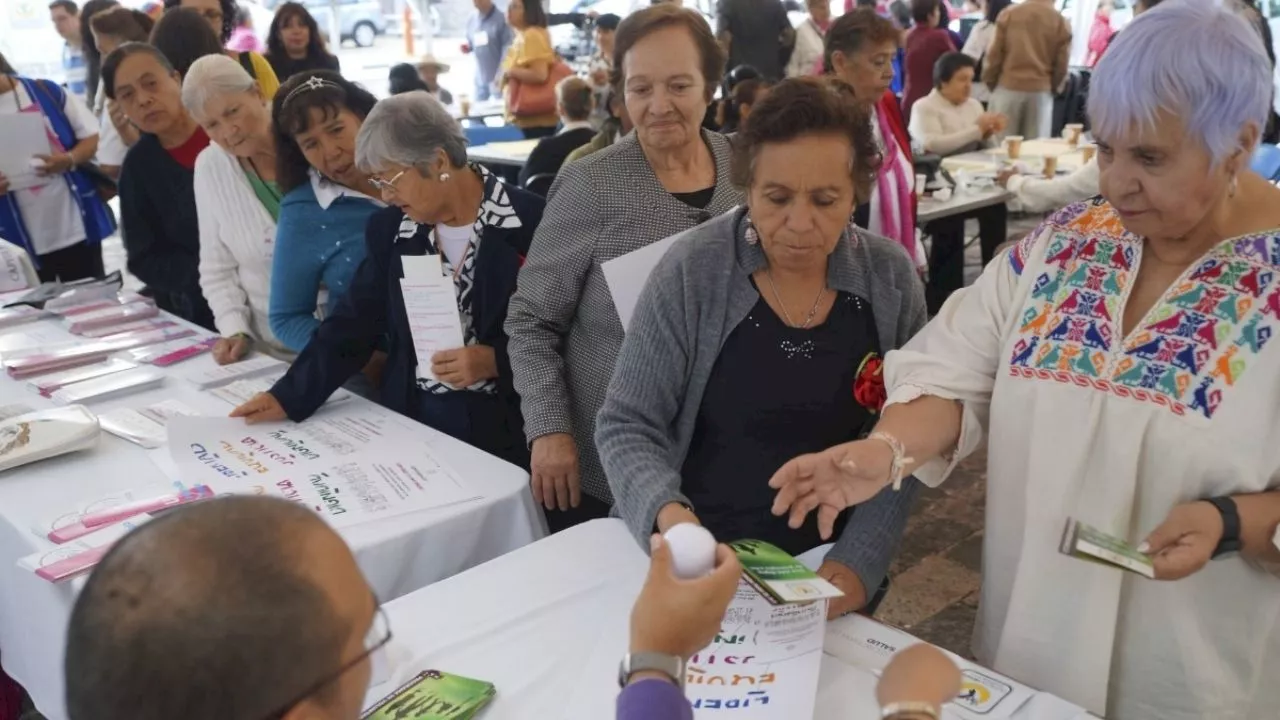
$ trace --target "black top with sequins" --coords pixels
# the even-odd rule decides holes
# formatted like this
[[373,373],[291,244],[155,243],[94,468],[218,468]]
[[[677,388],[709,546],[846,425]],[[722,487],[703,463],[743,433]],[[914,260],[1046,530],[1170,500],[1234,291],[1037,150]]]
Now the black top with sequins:
[[[683,488],[701,522],[722,542],[749,538],[767,541],[795,555],[821,544],[814,513],[798,531],[787,528],[787,519],[775,517],[770,512],[775,493],[767,483],[778,467],[798,455],[818,451],[860,437],[872,424],[873,415],[854,400],[853,387],[857,369],[868,353],[879,353],[876,326],[869,301],[840,292],[825,323],[807,330],[787,326],[761,297],[748,316],[728,336],[711,373],[702,401],[691,445],[682,469]],[[837,526],[837,535],[847,517],[845,512]]]

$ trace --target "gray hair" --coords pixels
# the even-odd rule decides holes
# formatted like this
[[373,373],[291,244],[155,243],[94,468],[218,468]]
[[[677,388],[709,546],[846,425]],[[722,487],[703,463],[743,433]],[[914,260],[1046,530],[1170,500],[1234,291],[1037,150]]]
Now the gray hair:
[[197,118],[203,117],[205,107],[212,98],[226,94],[252,91],[256,85],[254,78],[236,61],[225,55],[209,55],[200,58],[193,63],[183,78],[181,96],[182,102],[187,111]]
[[424,91],[414,91],[379,100],[364,120],[356,139],[355,163],[362,172],[378,172],[392,165],[405,165],[421,169],[436,159],[442,150],[452,166],[461,167],[467,163],[467,139],[460,125],[434,96]]

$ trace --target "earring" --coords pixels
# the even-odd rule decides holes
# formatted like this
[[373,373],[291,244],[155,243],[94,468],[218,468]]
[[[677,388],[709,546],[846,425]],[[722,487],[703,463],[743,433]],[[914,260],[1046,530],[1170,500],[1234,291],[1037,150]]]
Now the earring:
[[439,182],[447,182],[451,179],[451,175],[446,172],[442,172],[439,177]]
[[1229,182],[1228,189],[1229,197],[1235,198],[1238,190],[1238,175],[1233,174]]
[[754,246],[759,244],[759,234],[749,214],[746,217],[745,241],[749,246]]

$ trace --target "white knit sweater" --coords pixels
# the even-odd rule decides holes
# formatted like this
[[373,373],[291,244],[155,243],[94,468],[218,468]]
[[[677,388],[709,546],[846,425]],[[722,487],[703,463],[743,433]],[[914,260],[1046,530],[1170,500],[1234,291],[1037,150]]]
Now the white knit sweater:
[[287,351],[271,333],[268,316],[270,277],[277,225],[255,193],[237,159],[212,142],[197,158],[194,174],[194,183],[200,238],[200,279],[201,289],[212,310],[219,333],[225,337],[244,332],[253,337],[262,349],[274,355],[287,355]]

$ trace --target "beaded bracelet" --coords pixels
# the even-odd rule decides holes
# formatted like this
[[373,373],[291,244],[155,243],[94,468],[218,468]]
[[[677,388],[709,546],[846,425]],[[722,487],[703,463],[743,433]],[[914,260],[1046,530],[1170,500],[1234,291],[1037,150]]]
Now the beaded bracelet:
[[877,431],[870,434],[867,439],[880,441],[888,445],[893,454],[889,477],[894,491],[899,491],[905,474],[905,467],[913,460],[906,455],[905,448],[901,441],[892,435],[881,431]]

